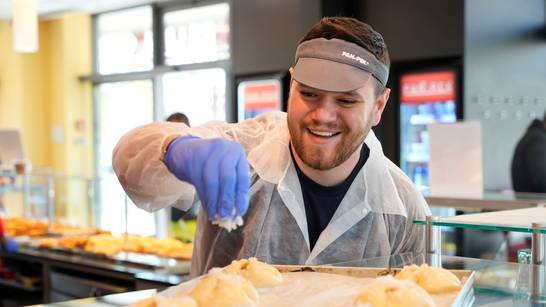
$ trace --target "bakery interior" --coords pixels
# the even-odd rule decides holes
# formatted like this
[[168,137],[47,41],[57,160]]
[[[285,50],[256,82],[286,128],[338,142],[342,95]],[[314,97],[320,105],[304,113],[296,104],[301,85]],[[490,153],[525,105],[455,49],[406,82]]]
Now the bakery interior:
[[[411,1],[377,0],[163,0],[0,0],[0,209],[2,244],[0,251],[0,307],[15,306],[276,306],[335,305],[374,306],[368,299],[390,287],[411,301],[422,289],[415,290],[400,275],[419,282],[426,292],[428,306],[544,306],[546,302],[546,185],[541,191],[515,190],[512,180],[512,160],[516,146],[532,121],[546,116],[546,0],[415,0]],[[199,203],[186,212],[170,207],[150,213],[138,208],[123,190],[112,168],[112,150],[122,135],[137,126],[166,120],[171,113],[184,112],[192,128],[213,120],[239,122],[269,110],[286,111],[291,67],[299,38],[323,16],[349,16],[370,24],[385,37],[391,60],[388,86],[392,91],[380,124],[373,128],[387,157],[400,167],[426,199],[433,215],[413,223],[425,229],[426,253],[419,255],[396,255],[310,267],[267,264],[250,257],[198,280],[189,277]],[[209,281],[241,300],[234,304],[217,293],[204,293]],[[359,277],[376,283],[353,301]],[[307,295],[316,301],[290,291],[304,283],[316,285]],[[336,300],[316,289],[322,285],[327,288],[343,287]],[[439,95],[429,86],[449,88]]]

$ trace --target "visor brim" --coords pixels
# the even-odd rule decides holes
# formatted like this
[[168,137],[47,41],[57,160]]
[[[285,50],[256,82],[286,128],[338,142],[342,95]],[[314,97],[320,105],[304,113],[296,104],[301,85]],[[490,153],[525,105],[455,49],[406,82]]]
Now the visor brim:
[[324,59],[310,58],[299,58],[294,68],[292,77],[300,83],[320,90],[336,92],[349,92],[363,87],[372,77],[370,73],[350,65]]

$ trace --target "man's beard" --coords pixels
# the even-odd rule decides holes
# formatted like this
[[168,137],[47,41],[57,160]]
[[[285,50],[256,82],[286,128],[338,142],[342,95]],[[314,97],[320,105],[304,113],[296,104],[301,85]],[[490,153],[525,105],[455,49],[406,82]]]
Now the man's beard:
[[327,152],[320,144],[310,144],[303,141],[303,134],[309,132],[304,132],[309,126],[313,127],[313,125],[303,123],[294,125],[288,117],[288,125],[291,137],[291,141],[294,149],[299,158],[309,167],[318,170],[328,170],[337,167],[346,161],[360,146],[371,129],[371,123],[367,123],[359,132],[350,133],[349,129],[343,125],[339,125],[341,133],[341,139],[333,151]]

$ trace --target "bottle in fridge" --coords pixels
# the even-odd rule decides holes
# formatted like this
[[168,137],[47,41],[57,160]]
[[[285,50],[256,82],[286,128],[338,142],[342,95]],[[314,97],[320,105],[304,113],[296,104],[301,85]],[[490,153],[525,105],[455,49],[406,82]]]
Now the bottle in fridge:
[[400,165],[402,170],[408,175],[421,191],[427,191],[429,182],[428,177],[429,148],[427,125],[433,123],[451,123],[457,121],[457,71],[453,70],[437,70],[400,73]]

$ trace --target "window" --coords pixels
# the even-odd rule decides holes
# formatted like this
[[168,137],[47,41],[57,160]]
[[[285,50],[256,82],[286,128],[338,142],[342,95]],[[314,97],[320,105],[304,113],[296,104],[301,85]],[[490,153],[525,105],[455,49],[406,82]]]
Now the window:
[[183,112],[188,116],[191,125],[199,125],[211,120],[225,120],[226,116],[225,107],[225,99],[226,77],[224,69],[216,68],[211,69],[194,70],[164,74],[162,80],[163,88],[164,110],[163,119],[175,112]]
[[164,18],[165,26],[164,32],[165,42],[165,60],[167,65],[173,65],[206,62],[222,60],[229,58],[229,5],[225,3],[175,11],[166,13]]
[[152,20],[152,11],[150,7],[140,7],[132,9],[111,13],[102,14],[97,17],[97,49],[98,73],[103,74],[122,73],[136,71],[150,70],[153,66],[153,47]]
[[[226,120],[227,99],[226,92],[230,54],[229,37],[229,5],[224,3],[180,9],[173,8],[171,4],[156,3],[152,6],[146,6],[100,14],[95,17],[96,41],[96,71],[92,78],[94,83],[95,125],[95,154],[97,181],[95,185],[95,213],[94,220],[98,222],[96,226],[118,233],[126,231],[142,235],[165,234],[167,221],[163,213],[153,215],[136,207],[126,196],[113,171],[111,163],[112,150],[123,134],[137,126],[156,121],[162,121],[173,112],[183,112],[189,117],[192,127],[213,120]],[[163,29],[157,36],[152,30]],[[128,217],[126,226],[123,216]],[[153,59],[162,52],[162,57]]]

